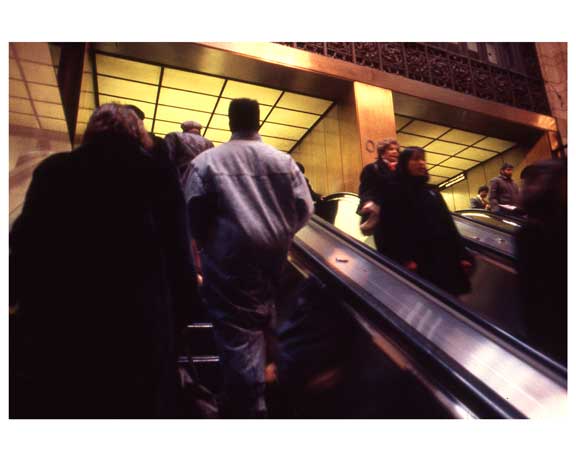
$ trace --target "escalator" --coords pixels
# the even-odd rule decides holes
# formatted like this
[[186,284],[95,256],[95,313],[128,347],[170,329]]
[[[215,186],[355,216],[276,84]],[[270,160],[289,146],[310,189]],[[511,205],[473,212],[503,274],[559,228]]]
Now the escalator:
[[[402,409],[406,417],[515,418],[558,415],[566,411],[566,369],[476,314],[456,299],[355,240],[319,217],[313,217],[310,223],[296,235],[290,257],[291,266],[298,271],[303,279],[313,280],[330,294],[330,306],[322,306],[324,322],[331,323],[330,310],[336,318],[343,312],[350,316],[347,331],[341,330],[336,342],[350,342],[354,350],[352,361],[356,366],[350,377],[341,384],[348,391],[333,399],[333,407],[353,401],[357,417],[402,417]],[[377,412],[378,408],[392,411],[393,416]],[[344,410],[333,417],[351,417]],[[364,340],[355,341],[350,338],[364,336]],[[367,409],[364,414],[357,414],[361,408]]]
[[[452,214],[455,225],[463,238],[467,248],[475,257],[476,269],[470,280],[472,288],[469,294],[461,296],[463,303],[479,315],[515,336],[525,338],[526,334],[525,322],[519,297],[518,278],[516,268],[514,242],[514,233],[521,225],[521,221],[501,217],[497,215],[479,210],[465,210]],[[317,205],[316,213],[329,223],[375,250],[374,238],[364,236],[359,232],[360,217],[356,213],[359,202],[358,195],[351,193],[339,193],[328,196]]]

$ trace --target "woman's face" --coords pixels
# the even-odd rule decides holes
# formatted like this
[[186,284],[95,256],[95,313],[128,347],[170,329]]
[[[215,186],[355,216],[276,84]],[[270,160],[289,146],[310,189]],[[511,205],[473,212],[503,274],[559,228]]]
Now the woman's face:
[[425,157],[423,153],[414,153],[408,162],[408,173],[412,176],[426,176],[427,173]]

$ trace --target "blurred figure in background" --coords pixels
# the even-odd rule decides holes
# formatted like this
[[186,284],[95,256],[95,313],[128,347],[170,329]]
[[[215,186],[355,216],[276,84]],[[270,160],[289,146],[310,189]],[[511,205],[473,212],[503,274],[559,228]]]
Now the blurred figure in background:
[[181,182],[184,183],[190,168],[190,162],[198,155],[202,152],[213,147],[213,143],[201,135],[202,124],[194,121],[186,121],[181,124],[182,132],[174,132],[167,134],[164,140],[167,146],[168,156],[177,169]]
[[41,163],[34,172],[21,215],[14,224],[10,237],[12,290],[9,303],[17,306],[14,329],[14,348],[11,352],[10,415],[17,418],[133,418],[171,417],[175,415],[176,371],[175,335],[177,328],[185,326],[190,313],[199,302],[189,246],[182,193],[176,178],[144,149],[153,148],[153,142],[133,110],[119,104],[105,104],[96,109],[89,120],[82,145],[71,152],[54,154]]
[[380,221],[382,252],[445,290],[456,295],[468,292],[470,288],[468,277],[473,265],[473,258],[466,250],[448,209],[441,195],[434,186],[429,185],[424,150],[419,147],[410,147],[403,150],[399,157],[398,165],[391,183],[385,192],[386,198],[382,203]]
[[296,164],[304,176],[312,199],[315,204],[319,201],[322,200],[322,195],[317,193],[313,190],[311,185],[308,179],[305,175],[305,168],[302,163],[298,162],[296,162]]
[[491,211],[496,213],[505,214],[517,214],[520,199],[518,187],[512,179],[513,165],[504,162],[500,170],[500,175],[490,180],[489,202]]
[[567,360],[567,161],[555,159],[537,162],[524,170],[521,205],[527,215],[526,222],[516,235],[516,247],[521,294],[525,308],[529,337],[536,346],[566,364]]
[[378,223],[382,203],[386,198],[387,188],[392,178],[398,161],[399,149],[399,144],[395,139],[387,138],[380,142],[377,147],[377,157],[376,161],[365,166],[362,171],[360,178],[359,194],[360,198],[358,213],[363,216],[362,220],[361,229],[364,235],[374,235],[375,244],[379,252],[382,252],[381,248],[383,248],[382,235]]
[[470,199],[470,208],[475,209],[480,209],[489,210],[490,208],[489,202],[486,200],[488,195],[489,189],[486,185],[482,185],[478,190],[477,196]]

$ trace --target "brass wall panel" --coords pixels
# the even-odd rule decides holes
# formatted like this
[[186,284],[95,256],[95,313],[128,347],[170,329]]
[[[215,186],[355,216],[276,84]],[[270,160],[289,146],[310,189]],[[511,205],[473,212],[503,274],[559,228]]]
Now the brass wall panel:
[[392,91],[358,82],[354,82],[354,93],[356,109],[356,115],[362,150],[362,161],[363,165],[373,162],[376,155],[376,146],[378,142],[384,138],[396,138],[396,126],[392,95]]
[[[354,91],[352,87],[343,100],[339,111],[340,133],[340,142],[342,151],[343,191],[358,193],[359,179],[364,163],[363,162],[362,147],[359,129],[359,124],[356,115],[356,105]],[[374,153],[372,161],[375,157],[376,153]]]
[[488,185],[488,182],[486,178],[484,169],[482,166],[478,166],[469,170],[467,173],[468,186],[469,190],[469,196],[473,197],[477,195],[478,188],[484,185]]
[[441,194],[445,201],[447,206],[451,212],[455,210],[453,194],[453,188],[449,188],[442,191],[441,190]]
[[453,193],[454,204],[455,210],[465,209],[469,208],[470,198],[468,181],[464,180],[456,184],[452,187]]

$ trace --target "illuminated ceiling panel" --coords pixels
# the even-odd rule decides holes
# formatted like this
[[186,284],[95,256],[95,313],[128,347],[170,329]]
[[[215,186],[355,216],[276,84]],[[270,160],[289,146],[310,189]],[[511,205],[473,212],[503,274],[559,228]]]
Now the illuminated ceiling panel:
[[80,123],[87,123],[93,111],[88,109],[79,109],[77,118],[77,122]]
[[213,129],[209,128],[204,135],[206,138],[212,141],[218,141],[223,143],[229,141],[231,137],[231,133],[232,132],[228,131]]
[[450,178],[462,172],[461,171],[461,170],[443,167],[441,166],[435,166],[429,169],[429,173],[430,175],[441,176],[445,178]]
[[115,78],[98,75],[98,88],[99,92],[108,95],[122,97],[154,103],[157,98],[157,86]]
[[298,140],[303,137],[307,130],[303,128],[299,128],[290,126],[282,125],[267,122],[262,125],[260,130],[260,134],[266,136],[271,136],[293,140]]
[[12,96],[24,98],[28,98],[29,96],[25,84],[21,81],[9,79],[9,95]]
[[230,99],[243,98],[255,99],[260,103],[267,105],[274,105],[282,94],[282,91],[261,86],[229,80],[226,85],[224,90],[222,96]]
[[162,84],[164,86],[216,96],[220,95],[220,93],[225,82],[225,80],[221,78],[167,68],[165,68]]
[[456,129],[452,129],[447,133],[439,138],[440,140],[445,141],[458,143],[460,144],[471,145],[479,141],[486,136],[479,134]]
[[465,158],[482,162],[487,160],[499,154],[496,152],[480,149],[474,147],[470,147],[457,154],[457,157]]
[[22,80],[23,78],[16,60],[11,58],[10,60],[9,58],[9,78],[13,79]]
[[13,97],[9,97],[9,111],[24,114],[29,114],[33,115],[34,112],[31,101],[28,99]]
[[28,61],[51,65],[52,61],[48,46],[44,43],[40,42],[22,42],[20,43],[12,43],[16,50],[16,54],[21,61]]
[[395,117],[396,130],[399,131],[405,126],[413,120],[410,118],[401,116],[396,114]]
[[58,103],[60,104],[61,102],[58,86],[52,86],[35,83],[29,83],[28,86],[32,100],[38,101]]
[[39,117],[41,128],[46,130],[57,131],[61,132],[66,133],[68,132],[68,128],[65,120],[61,120],[49,118]]
[[40,102],[38,101],[34,103],[38,116],[56,118],[63,120],[65,120],[64,110],[60,104],[52,103]]
[[426,160],[429,165],[429,174],[433,176],[449,179],[486,161],[503,151],[515,145],[515,143],[510,141],[487,137],[483,134],[466,131],[411,118],[407,116],[395,114],[397,130],[397,138],[402,149],[411,145],[422,147],[426,150]]
[[444,166],[466,170],[478,165],[478,162],[476,162],[456,157],[452,157],[443,162],[440,166]]
[[96,65],[100,74],[146,83],[157,85],[159,82],[161,71],[161,67],[124,59],[110,57],[105,55],[96,54]]
[[117,103],[131,105],[135,105],[144,112],[146,119],[152,119],[154,114],[155,104],[149,103],[127,99],[115,96],[100,95],[100,104],[113,103]]
[[[193,120],[199,122],[202,126],[206,126],[210,118],[210,113],[196,111],[187,109],[183,109],[166,106],[158,105],[155,119],[174,122],[179,124],[185,121]],[[152,112],[149,113],[153,116],[153,104],[152,106]]]
[[414,120],[413,122],[403,127],[402,130],[404,132],[426,137],[431,138],[436,138],[442,135],[447,132],[451,128],[443,126],[430,123],[418,120]]
[[283,108],[301,111],[310,112],[317,114],[323,114],[328,109],[332,102],[322,99],[287,92],[282,95],[276,106]]
[[268,117],[267,121],[299,127],[308,128],[316,122],[320,118],[319,116],[306,113],[283,109],[275,108]]
[[443,177],[430,175],[429,178],[429,183],[436,185],[441,183],[445,181],[447,179]]
[[160,92],[159,104],[172,106],[206,112],[213,112],[214,109],[218,100],[215,96],[189,92],[167,88],[162,88]]
[[430,164],[437,164],[442,162],[446,160],[451,157],[445,155],[437,154],[429,152],[426,152],[426,162]]
[[22,62],[21,64],[22,70],[24,74],[25,79],[29,82],[42,83],[57,86],[57,82],[55,73],[53,67],[49,65],[29,62]]
[[495,151],[500,153],[510,148],[516,143],[496,138],[488,137],[477,143],[475,146],[481,148]]
[[465,146],[446,142],[437,140],[426,146],[426,149],[432,152],[437,153],[448,155],[453,155],[461,151],[467,147]]
[[[204,127],[203,135],[216,144],[229,141],[231,134],[229,130],[228,112],[230,101],[234,98],[256,99],[260,104],[260,131],[264,141],[283,151],[290,151],[332,105],[331,101],[252,84],[161,66],[140,63],[96,53],[96,70],[98,98],[100,104],[114,101],[139,107],[146,115],[145,126],[156,135],[163,136],[172,131],[181,131],[180,126],[183,121],[195,120]],[[90,77],[85,73],[85,79]]]
[[15,125],[25,126],[26,127],[39,128],[39,124],[37,118],[32,115],[23,114],[11,113],[9,115],[9,123]]
[[397,139],[400,145],[404,147],[408,147],[412,146],[423,147],[430,143],[431,139],[421,137],[401,132],[402,133],[397,133]]

